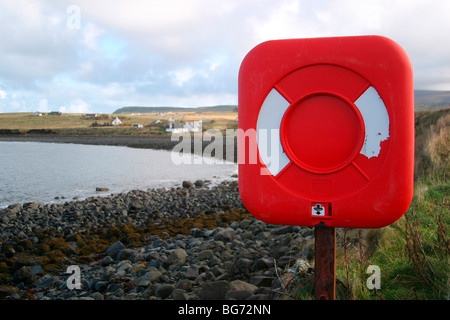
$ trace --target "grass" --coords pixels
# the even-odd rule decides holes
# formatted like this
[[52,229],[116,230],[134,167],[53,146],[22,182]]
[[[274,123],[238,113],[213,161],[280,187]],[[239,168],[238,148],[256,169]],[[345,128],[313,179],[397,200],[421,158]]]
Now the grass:
[[[214,129],[224,130],[228,128],[237,129],[237,112],[204,112],[200,114],[193,112],[183,112],[181,113],[166,113],[163,117],[155,113],[149,114],[139,114],[115,115],[103,114],[93,119],[86,118],[84,114],[63,114],[59,116],[52,115],[35,116],[34,113],[8,113],[0,114],[0,129],[16,130],[24,135],[27,131],[35,129],[49,129],[59,135],[109,135],[107,136],[122,135],[145,136],[154,134],[159,135],[170,134],[165,132],[165,128],[169,126],[168,117],[173,117],[176,122],[191,122],[199,120],[210,120],[203,123],[203,130]],[[109,124],[117,116],[124,124],[120,126],[106,126],[103,124]],[[134,124],[142,124],[144,128],[136,129],[132,128]],[[151,123],[155,120],[161,120],[161,124],[155,125]]]
[[[374,299],[405,300],[409,299],[440,300],[449,298],[449,278],[450,272],[449,263],[450,241],[448,236],[450,221],[448,212],[449,204],[449,181],[431,177],[425,178],[416,183],[415,196],[409,209],[402,218],[390,226],[380,229],[358,230],[357,235],[357,244],[352,244],[346,236],[337,250],[337,279],[342,282],[343,289],[338,299]],[[369,265],[378,265],[381,270],[381,288],[377,290],[369,290],[365,284],[369,276],[366,272]]]

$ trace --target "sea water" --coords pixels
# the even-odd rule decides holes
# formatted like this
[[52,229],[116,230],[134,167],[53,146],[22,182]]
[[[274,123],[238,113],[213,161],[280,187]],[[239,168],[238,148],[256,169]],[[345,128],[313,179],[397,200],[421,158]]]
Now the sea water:
[[[63,200],[80,199],[95,195],[105,195],[138,189],[145,190],[152,188],[168,188],[180,186],[183,180],[188,180],[193,182],[197,180],[211,180],[212,184],[228,179],[233,179],[237,173],[237,164],[226,162],[215,163],[200,161],[187,161],[176,165],[172,159],[171,151],[133,148],[126,147],[28,142],[0,142],[0,208],[16,203],[35,202],[47,203],[57,201],[58,198]],[[108,191],[96,192],[97,187],[108,188]],[[183,155],[189,157],[198,157],[193,155]]]

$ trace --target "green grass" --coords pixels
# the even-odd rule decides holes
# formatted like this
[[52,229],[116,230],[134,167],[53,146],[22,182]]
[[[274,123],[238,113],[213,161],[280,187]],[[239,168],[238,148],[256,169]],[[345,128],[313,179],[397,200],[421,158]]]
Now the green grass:
[[[338,253],[337,266],[337,278],[342,282],[344,289],[338,299],[376,299],[399,300],[419,299],[428,300],[440,300],[449,298],[449,277],[450,273],[449,260],[450,240],[448,236],[450,222],[449,211],[449,181],[430,177],[416,183],[415,195],[409,209],[402,218],[392,225],[381,229],[359,230],[358,235],[359,244],[352,247],[346,242],[337,248]],[[381,274],[381,288],[377,290],[369,290],[365,284],[370,275],[365,272],[370,264],[380,266]]]
[[[94,119],[88,119],[82,114],[71,114],[53,115],[35,116],[34,113],[0,113],[0,129],[13,130],[24,135],[28,131],[34,129],[46,129],[63,136],[77,135],[124,136],[122,135],[131,136],[165,135],[170,136],[165,130],[169,125],[168,118],[172,116],[176,121],[193,122],[201,119],[210,121],[203,124],[203,130],[214,129],[223,130],[228,129],[237,129],[237,124],[236,120],[237,116],[237,112],[203,112],[201,115],[194,112],[182,112],[174,114],[167,114],[161,117],[157,113],[136,115],[131,114],[123,115],[114,115],[102,114]],[[110,123],[117,116],[122,120],[123,124],[119,126],[105,125]],[[143,128],[135,129],[131,126],[135,124],[143,124]],[[151,124],[155,120],[161,120],[162,124],[156,125]]]

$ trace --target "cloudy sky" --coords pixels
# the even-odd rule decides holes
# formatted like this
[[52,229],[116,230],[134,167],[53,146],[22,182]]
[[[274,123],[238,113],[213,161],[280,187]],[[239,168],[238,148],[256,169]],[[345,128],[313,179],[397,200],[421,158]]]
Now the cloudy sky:
[[274,39],[376,34],[389,37],[401,45],[410,56],[414,68],[416,89],[450,90],[450,18],[450,1],[446,0],[204,0],[17,0],[0,0],[0,112],[21,112],[46,111],[111,113],[118,108],[131,105],[148,106],[202,106],[224,104],[237,104],[237,77],[240,64],[248,51],[261,42]]

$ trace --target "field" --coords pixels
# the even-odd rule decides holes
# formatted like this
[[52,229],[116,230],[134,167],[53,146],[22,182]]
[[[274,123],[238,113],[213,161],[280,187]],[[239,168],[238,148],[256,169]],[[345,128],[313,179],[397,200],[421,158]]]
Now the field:
[[[203,120],[203,129],[213,129],[224,130],[228,128],[234,129],[237,128],[237,112],[204,112],[200,114],[193,112],[180,112],[178,113],[166,113],[160,116],[156,113],[146,114],[130,114],[122,115],[100,114],[95,117],[88,118],[85,114],[71,114],[51,115],[45,114],[41,116],[37,116],[33,113],[8,113],[0,114],[0,130],[16,130],[15,132],[24,134],[32,130],[40,130],[44,129],[49,130],[59,135],[130,135],[137,136],[160,135],[167,134],[165,130],[170,125],[169,118],[173,118],[173,123],[183,123]],[[118,126],[112,126],[111,123],[117,116],[123,123]],[[132,125],[142,125],[142,128],[135,129]],[[153,123],[158,120],[161,122]]]

